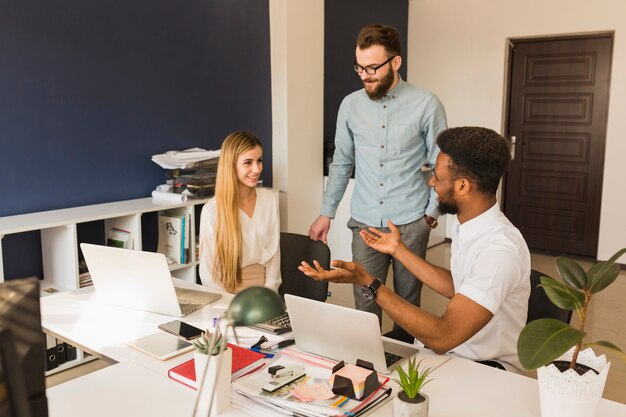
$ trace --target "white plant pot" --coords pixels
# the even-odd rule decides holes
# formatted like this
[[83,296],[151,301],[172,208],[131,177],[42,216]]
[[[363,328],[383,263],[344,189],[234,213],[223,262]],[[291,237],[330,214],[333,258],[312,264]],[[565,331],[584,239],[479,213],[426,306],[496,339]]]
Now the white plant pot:
[[[596,417],[598,405],[602,395],[610,366],[604,355],[596,356],[591,348],[580,351],[577,361],[596,370],[599,374],[589,371],[583,375],[579,375],[573,369],[562,373],[552,364],[537,369],[541,413],[541,417],[559,417],[563,416],[574,417]],[[573,348],[557,359],[568,361],[572,359]]]
[[422,393],[421,395],[425,396],[425,401],[418,403],[414,403],[408,402],[402,399],[400,395],[405,393],[402,391],[395,397],[393,399],[394,417],[428,417],[429,400],[428,396]]
[[[215,416],[230,405],[231,389],[232,349],[227,349],[219,355],[213,356],[208,356],[194,351],[194,359],[197,385],[199,391],[204,374],[204,370],[208,359],[208,368],[205,373],[207,379],[202,388],[198,393],[200,397],[198,404],[198,410],[195,416]],[[209,412],[209,404],[211,400],[211,394],[214,390],[213,401],[210,415]],[[219,376],[216,372],[219,363]]]

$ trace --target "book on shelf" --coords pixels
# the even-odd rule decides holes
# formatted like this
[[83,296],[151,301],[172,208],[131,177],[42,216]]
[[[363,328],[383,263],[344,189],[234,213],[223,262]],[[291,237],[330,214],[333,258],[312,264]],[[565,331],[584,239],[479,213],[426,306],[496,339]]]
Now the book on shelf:
[[[229,343],[228,346],[232,351],[232,381],[253,371],[258,369],[264,365],[266,361],[266,356],[260,353],[235,345]],[[197,389],[195,370],[195,362],[193,358],[168,370],[168,376],[172,379],[194,389]]]
[[167,258],[169,264],[179,264],[184,263],[184,215],[170,214],[167,212],[158,214],[158,239],[157,252],[164,254]]
[[87,271],[88,272],[84,272],[79,275],[79,288],[81,288],[93,285],[91,277],[89,272]]
[[107,238],[107,246],[130,249],[134,248],[133,247],[133,236],[131,232],[121,229],[113,227],[109,230]]

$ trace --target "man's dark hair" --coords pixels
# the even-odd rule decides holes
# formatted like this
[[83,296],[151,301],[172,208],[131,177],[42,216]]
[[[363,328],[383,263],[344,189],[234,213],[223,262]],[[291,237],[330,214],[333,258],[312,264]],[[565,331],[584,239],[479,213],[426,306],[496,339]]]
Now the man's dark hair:
[[359,49],[366,49],[373,45],[382,45],[391,56],[401,56],[401,50],[400,35],[396,27],[378,24],[371,24],[364,27],[358,34],[356,42]]
[[437,143],[441,151],[449,155],[451,159],[448,168],[453,178],[466,178],[477,185],[478,190],[485,194],[495,195],[500,179],[506,173],[510,160],[509,146],[507,140],[493,130],[480,127],[458,127],[445,130],[437,137]]

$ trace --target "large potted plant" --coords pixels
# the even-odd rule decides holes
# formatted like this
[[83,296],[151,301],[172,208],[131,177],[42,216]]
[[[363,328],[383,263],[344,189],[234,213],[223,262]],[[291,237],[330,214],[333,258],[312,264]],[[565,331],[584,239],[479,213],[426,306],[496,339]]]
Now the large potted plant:
[[[196,380],[199,392],[200,400],[198,404],[200,415],[209,415],[208,407],[212,402],[210,415],[216,414],[227,408],[230,404],[231,375],[232,361],[232,350],[227,348],[220,353],[222,345],[225,341],[218,327],[213,335],[207,330],[198,337],[193,342],[195,348],[194,357]],[[203,384],[204,377],[206,380]],[[214,340],[210,340],[213,336]]]
[[584,328],[592,296],[612,284],[620,273],[620,265],[615,262],[626,252],[626,247],[617,252],[607,261],[596,263],[586,271],[576,262],[564,257],[557,258],[556,265],[563,282],[547,276],[541,276],[541,286],[552,303],[561,308],[577,312],[581,324],[577,328],[558,320],[547,318],[535,320],[527,324],[520,334],[517,345],[519,358],[523,367],[528,370],[537,369],[542,417],[563,416],[579,416],[592,417],[596,415],[598,402],[601,398],[610,364],[604,355],[596,356],[590,346],[601,346],[615,352],[626,361],[626,356],[615,344],[603,340],[588,342],[583,341],[586,335]]
[[428,396],[421,391],[424,386],[432,380],[429,376],[431,368],[420,371],[421,361],[415,363],[415,358],[411,358],[408,362],[406,373],[399,365],[396,368],[399,378],[393,380],[399,384],[401,390],[394,399],[394,417],[428,417],[429,400]]

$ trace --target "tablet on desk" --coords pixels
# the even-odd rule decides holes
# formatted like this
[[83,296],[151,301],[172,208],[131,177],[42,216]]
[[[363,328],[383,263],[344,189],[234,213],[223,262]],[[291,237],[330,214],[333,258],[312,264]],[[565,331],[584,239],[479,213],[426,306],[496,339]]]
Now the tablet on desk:
[[125,342],[129,346],[158,359],[164,361],[189,351],[193,349],[193,344],[187,341],[163,332],[160,332],[134,340]]

